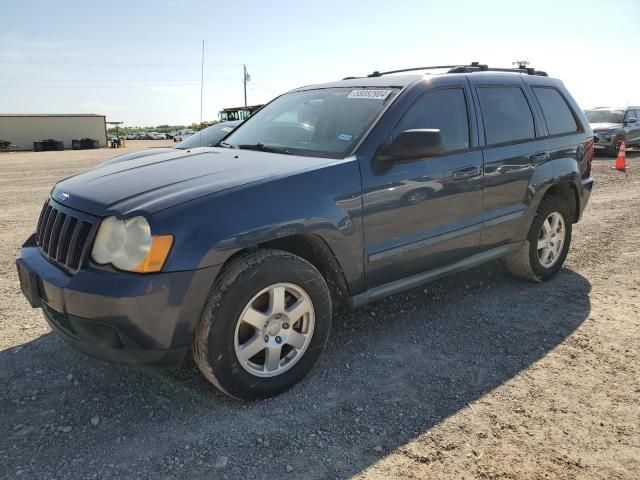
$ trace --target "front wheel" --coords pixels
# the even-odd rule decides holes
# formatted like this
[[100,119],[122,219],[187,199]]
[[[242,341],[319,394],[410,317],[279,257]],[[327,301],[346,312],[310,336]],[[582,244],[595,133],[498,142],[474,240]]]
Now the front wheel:
[[279,250],[261,250],[252,254],[237,258],[227,266],[216,283],[196,329],[193,348],[194,360],[206,378],[227,395],[244,400],[266,398],[286,391],[298,382],[309,372],[320,356],[326,344],[330,331],[332,312],[331,298],[325,280],[315,267],[300,257]]
[[[615,157],[617,156],[620,150],[621,145],[625,138],[621,137],[616,137],[612,143],[612,145],[607,151],[607,152],[610,156]],[[626,145],[626,140],[625,143]]]
[[516,277],[535,282],[540,282],[548,280],[555,276],[562,266],[568,253],[571,239],[572,227],[570,212],[566,202],[560,196],[550,195],[542,200],[531,226],[526,240],[520,248],[506,257],[506,264],[509,271]]

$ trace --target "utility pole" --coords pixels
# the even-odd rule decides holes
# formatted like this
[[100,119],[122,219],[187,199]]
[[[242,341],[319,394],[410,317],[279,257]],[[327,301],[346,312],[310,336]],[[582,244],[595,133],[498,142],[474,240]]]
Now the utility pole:
[[202,47],[201,68],[201,85],[200,106],[200,127],[202,127],[203,117],[203,91],[204,69],[204,56],[205,42],[203,39],[202,43]]
[[247,71],[246,65],[244,63],[243,66],[243,70],[244,76],[243,74],[244,94],[244,105],[246,108],[247,104],[247,82],[249,78]]

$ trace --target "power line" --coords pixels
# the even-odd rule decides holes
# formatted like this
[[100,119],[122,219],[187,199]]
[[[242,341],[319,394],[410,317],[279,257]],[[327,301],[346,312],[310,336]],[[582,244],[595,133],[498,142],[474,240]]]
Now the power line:
[[250,84],[251,85],[260,89],[268,93],[272,94],[277,95],[278,93],[260,85],[253,81],[251,81]]
[[[201,64],[195,63],[111,63],[75,62],[53,61],[33,61],[11,60],[4,60],[0,59],[0,64],[14,64],[37,65],[53,65],[82,66],[103,66],[110,67],[115,66],[138,67],[147,67],[151,66],[162,67],[164,66],[171,67],[199,66]],[[238,63],[205,63],[206,66],[241,66],[244,64]]]
[[[72,81],[87,82],[98,82],[102,83],[107,82],[133,82],[140,83],[149,82],[166,84],[175,83],[200,83],[201,80],[181,79],[168,80],[150,79],[142,79],[138,80],[132,79],[107,79],[103,78],[99,79],[83,79],[73,78]],[[66,82],[70,80],[69,78],[57,78],[29,77],[25,78],[17,77],[0,77],[0,81],[31,81],[54,82]],[[214,78],[206,80],[204,81],[209,83],[220,82],[239,82],[236,78]]]
[[[196,82],[186,83],[160,84],[148,84],[144,85],[136,84],[127,85],[125,84],[103,85],[1,85],[1,88],[34,89],[55,89],[78,88],[84,88],[88,89],[99,88],[141,88],[164,87],[190,86],[194,87],[198,86],[199,82],[195,81]],[[238,84],[242,82],[237,80],[233,80],[221,82],[209,82],[205,80],[205,83],[231,83]]]

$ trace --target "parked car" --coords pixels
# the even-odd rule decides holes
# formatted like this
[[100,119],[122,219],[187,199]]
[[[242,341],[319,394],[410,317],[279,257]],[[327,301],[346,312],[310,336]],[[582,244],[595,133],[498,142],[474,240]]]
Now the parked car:
[[640,146],[640,106],[631,106],[623,108],[599,107],[587,112],[586,116],[594,133],[594,146],[597,151],[604,151],[607,155],[616,156],[623,140],[626,146]]
[[128,140],[136,140],[137,138],[137,134],[131,133],[126,135],[125,134],[125,139]]
[[173,138],[174,142],[180,142],[184,140],[190,136],[196,133],[194,130],[190,129],[184,129],[179,131],[175,134]]
[[305,376],[320,357],[329,335],[335,307],[354,307],[500,257],[515,276],[535,282],[550,280],[559,272],[569,249],[573,224],[580,219],[592,189],[593,134],[588,121],[561,81],[531,69],[494,70],[482,64],[454,67],[441,74],[373,75],[296,89],[273,100],[229,134],[214,148],[166,149],[160,153],[146,152],[130,161],[110,162],[56,183],[43,208],[34,234],[23,244],[17,264],[22,290],[33,307],[41,307],[52,329],[74,347],[90,355],[113,361],[149,365],[177,365],[191,352],[202,374],[224,393],[245,400],[268,397],[287,390]]
[[176,145],[175,148],[182,149],[187,149],[199,147],[213,147],[237,127],[242,121],[231,121],[216,124],[206,128],[190,136]]
[[236,127],[242,122],[236,121],[234,122],[225,122],[214,125],[200,131],[170,148],[155,148],[147,150],[141,150],[117,156],[105,161],[100,165],[105,165],[129,161],[143,157],[149,157],[156,155],[158,159],[166,158],[162,156],[168,153],[175,153],[175,149],[182,150],[190,150],[200,147],[210,149],[215,146]]
[[166,140],[167,138],[167,136],[163,133],[154,132],[150,132],[149,135],[151,140]]

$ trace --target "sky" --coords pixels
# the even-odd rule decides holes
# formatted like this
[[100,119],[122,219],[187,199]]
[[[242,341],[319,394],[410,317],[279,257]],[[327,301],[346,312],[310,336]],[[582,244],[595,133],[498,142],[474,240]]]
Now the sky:
[[228,2],[197,0],[148,0],[99,2],[90,0],[5,0],[0,11],[0,113],[94,113],[107,115],[107,121],[121,121],[130,126],[191,124],[200,120],[201,41],[205,40],[204,65],[203,120],[216,120],[220,108],[243,105],[243,63],[252,77],[248,85],[248,104],[263,103],[293,88],[381,70],[440,64],[464,64],[472,61],[509,67],[514,60],[525,59],[534,67],[563,80],[581,107],[640,105],[640,0],[427,1],[327,0],[312,2],[281,0],[235,0]]

